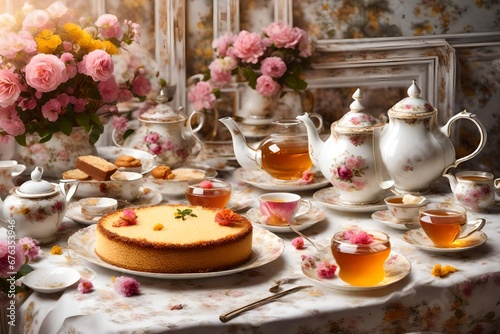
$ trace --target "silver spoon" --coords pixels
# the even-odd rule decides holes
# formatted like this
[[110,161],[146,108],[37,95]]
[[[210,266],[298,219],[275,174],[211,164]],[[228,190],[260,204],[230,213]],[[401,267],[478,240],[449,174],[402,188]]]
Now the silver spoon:
[[314,242],[291,225],[292,224],[287,223],[288,226],[292,231],[308,241],[308,242],[312,244],[315,249],[320,252],[321,252],[327,249],[327,247],[320,245]]

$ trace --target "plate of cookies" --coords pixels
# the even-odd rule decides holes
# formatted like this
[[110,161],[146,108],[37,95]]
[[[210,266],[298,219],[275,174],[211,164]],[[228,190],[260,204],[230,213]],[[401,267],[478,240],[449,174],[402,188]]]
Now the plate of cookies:
[[195,179],[199,179],[207,177],[213,177],[217,176],[217,172],[214,168],[206,167],[194,167],[186,166],[173,169],[164,165],[159,165],[151,170],[151,175],[146,178],[145,185],[160,192],[163,198],[184,196],[188,181]]
[[97,155],[102,158],[116,165],[119,171],[137,172],[143,174],[149,173],[156,165],[156,156],[145,151],[135,149],[112,146],[106,146],[102,147],[97,147]]

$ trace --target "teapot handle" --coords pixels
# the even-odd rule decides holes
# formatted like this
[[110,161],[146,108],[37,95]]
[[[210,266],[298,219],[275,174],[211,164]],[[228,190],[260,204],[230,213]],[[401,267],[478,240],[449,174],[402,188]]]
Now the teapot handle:
[[473,152],[466,156],[458,159],[453,163],[444,168],[442,173],[443,177],[447,173],[450,168],[455,168],[461,163],[465,161],[469,160],[478,155],[485,145],[487,140],[487,133],[482,123],[477,119],[475,114],[470,113],[464,110],[458,114],[454,116],[447,122],[443,128],[447,131],[447,135],[449,138],[451,131],[450,132],[452,123],[458,119],[463,118],[472,121],[476,125],[479,130],[480,134],[480,141],[477,147]]
[[122,146],[118,143],[118,142],[115,137],[116,129],[113,129],[112,132],[111,137],[113,142],[115,146],[120,147]]
[[[193,111],[189,116],[187,120],[187,125],[188,129],[193,136],[199,143],[203,144],[203,142],[194,134],[201,130],[202,127],[205,121],[205,115],[201,112],[197,111]],[[199,123],[193,130],[192,126],[192,118],[197,115],[200,118]]]

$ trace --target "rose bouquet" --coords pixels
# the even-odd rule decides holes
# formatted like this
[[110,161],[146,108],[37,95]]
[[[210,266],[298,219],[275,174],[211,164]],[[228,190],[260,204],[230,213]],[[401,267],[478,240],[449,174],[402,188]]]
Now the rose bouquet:
[[50,141],[53,133],[60,132],[70,136],[74,127],[79,126],[84,128],[89,135],[89,142],[95,143],[103,131],[102,117],[116,110],[115,103],[127,100],[134,96],[143,99],[145,94],[150,90],[151,84],[141,76],[141,70],[136,70],[131,79],[119,85],[113,75],[114,63],[112,56],[117,54],[129,44],[139,40],[140,26],[125,19],[123,26],[114,15],[104,14],[93,23],[88,19],[81,18],[78,23],[74,23],[71,11],[62,2],[55,2],[44,10],[25,5],[22,14],[16,17],[9,14],[0,14],[0,25],[3,29],[0,33],[0,135],[12,135],[20,145],[26,146],[26,134],[36,133],[41,137],[40,142]]
[[250,87],[265,96],[274,96],[285,93],[285,88],[293,90],[306,90],[307,84],[301,77],[303,69],[310,67],[309,59],[312,54],[312,47],[310,39],[305,31],[297,27],[293,27],[281,22],[274,22],[263,29],[263,34],[253,33],[244,30],[237,34],[228,33],[213,41],[212,46],[215,52],[215,57],[209,66],[209,70],[204,75],[203,80],[198,82],[188,94],[188,98],[193,104],[194,110],[213,109],[220,89],[232,82],[234,77],[238,81],[246,81]]
[[0,291],[1,291],[7,294],[21,292],[22,288],[14,283],[16,280],[33,270],[29,265],[30,262],[37,258],[40,252],[40,248],[38,245],[38,241],[29,237],[25,237],[16,242],[4,239],[0,241]]

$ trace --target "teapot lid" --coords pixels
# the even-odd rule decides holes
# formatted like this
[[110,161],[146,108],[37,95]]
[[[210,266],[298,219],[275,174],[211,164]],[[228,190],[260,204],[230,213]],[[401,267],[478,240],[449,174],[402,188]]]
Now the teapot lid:
[[157,105],[152,107],[143,113],[139,116],[139,120],[147,122],[158,123],[166,123],[182,121],[186,118],[184,115],[178,113],[171,107],[167,104],[169,101],[168,97],[165,95],[164,90],[161,90],[159,95],[156,99]]
[[420,96],[421,90],[417,85],[415,80],[413,80],[412,85],[408,88],[407,92],[408,96],[397,103],[389,110],[388,114],[391,116],[402,116],[400,117],[409,116],[413,117],[418,116],[427,116],[438,111],[427,101]]
[[24,183],[17,189],[16,194],[22,197],[37,197],[48,196],[53,194],[57,192],[53,184],[41,179],[43,174],[43,167],[38,166],[31,172],[31,180]]
[[374,127],[382,126],[384,124],[369,114],[365,112],[365,107],[361,104],[360,100],[364,98],[364,95],[360,89],[358,88],[352,96],[354,100],[350,105],[350,111],[345,114],[341,119],[334,123],[332,129],[338,132],[343,133],[355,133],[373,131]]

